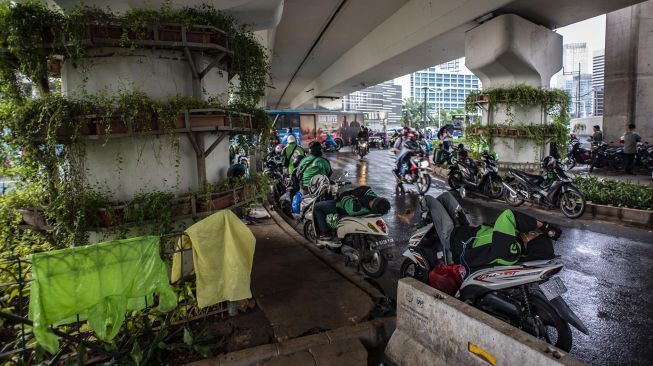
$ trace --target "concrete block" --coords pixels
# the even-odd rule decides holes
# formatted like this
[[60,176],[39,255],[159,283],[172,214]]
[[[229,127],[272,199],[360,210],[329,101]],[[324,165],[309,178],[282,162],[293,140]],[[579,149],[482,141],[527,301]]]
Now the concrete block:
[[653,211],[642,210],[632,209],[627,209],[625,208],[621,210],[621,220],[627,222],[645,226],[653,226],[653,221],[652,219],[653,215]]
[[[450,365],[489,365],[486,361],[470,350],[477,348],[483,350],[498,365],[580,365],[584,363],[538,339],[491,316],[411,278],[407,278],[399,280],[397,315],[397,331],[393,334],[385,353],[389,361],[398,365],[416,365],[437,364],[441,360]],[[414,346],[414,350],[406,350]]]

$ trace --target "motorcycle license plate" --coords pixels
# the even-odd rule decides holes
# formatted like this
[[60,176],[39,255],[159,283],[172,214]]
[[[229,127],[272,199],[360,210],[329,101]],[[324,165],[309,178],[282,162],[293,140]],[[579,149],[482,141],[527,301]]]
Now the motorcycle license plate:
[[562,280],[558,277],[554,277],[548,281],[539,285],[539,287],[542,292],[549,301],[567,292],[567,289]]
[[394,247],[394,239],[392,238],[389,238],[381,240],[375,242],[375,246],[377,250],[380,250],[389,248]]

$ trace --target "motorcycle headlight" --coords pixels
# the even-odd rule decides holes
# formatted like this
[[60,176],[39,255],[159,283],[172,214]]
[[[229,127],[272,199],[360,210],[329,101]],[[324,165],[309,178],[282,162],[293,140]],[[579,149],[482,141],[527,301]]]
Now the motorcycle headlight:
[[428,160],[424,160],[420,162],[420,167],[423,168],[428,168],[429,164]]
[[363,147],[367,147],[367,143],[365,142],[364,142],[360,144],[362,148]]

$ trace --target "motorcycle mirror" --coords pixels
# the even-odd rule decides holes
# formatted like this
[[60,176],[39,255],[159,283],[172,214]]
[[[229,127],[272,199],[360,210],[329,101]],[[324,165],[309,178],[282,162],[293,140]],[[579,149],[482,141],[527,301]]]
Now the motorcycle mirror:
[[461,198],[465,198],[466,194],[466,191],[464,187],[462,187],[459,189],[459,193],[461,197]]
[[347,171],[344,173],[344,177],[349,177],[349,171]]

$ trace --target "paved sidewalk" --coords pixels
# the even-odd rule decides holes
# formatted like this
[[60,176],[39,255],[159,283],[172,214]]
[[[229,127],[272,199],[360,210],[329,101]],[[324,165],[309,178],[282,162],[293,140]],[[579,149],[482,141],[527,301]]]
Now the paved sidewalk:
[[257,239],[252,272],[251,288],[258,309],[263,314],[259,318],[260,328],[272,328],[271,343],[251,342],[250,348],[191,363],[195,366],[224,365],[345,365],[366,364],[369,356],[366,348],[383,347],[390,335],[387,329],[394,329],[394,317],[371,320],[370,312],[375,308],[375,300],[384,297],[378,290],[340,264],[322,256],[319,250],[309,244],[272,210],[270,218],[248,226]]
[[573,174],[584,176],[591,176],[596,177],[600,179],[608,179],[613,180],[628,181],[634,183],[645,185],[653,185],[653,179],[650,172],[646,173],[639,172],[635,175],[627,175],[622,171],[617,171],[605,169],[601,169],[595,168],[593,172],[589,173],[588,167],[584,166],[574,168],[570,172]]

